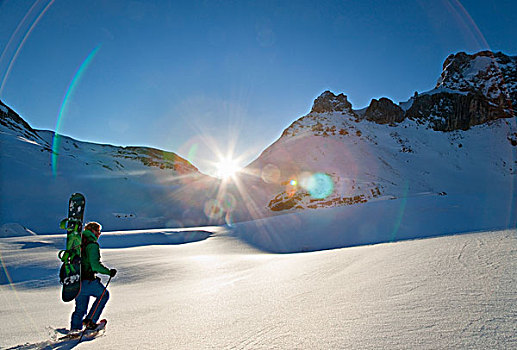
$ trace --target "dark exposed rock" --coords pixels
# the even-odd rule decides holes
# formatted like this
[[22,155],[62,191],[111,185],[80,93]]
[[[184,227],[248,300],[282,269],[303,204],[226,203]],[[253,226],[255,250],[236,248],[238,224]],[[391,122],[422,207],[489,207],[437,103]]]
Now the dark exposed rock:
[[441,93],[419,95],[413,102],[412,106],[406,112],[405,116],[410,119],[422,121],[424,123],[428,123],[431,128],[438,131],[466,130],[473,126],[485,123],[489,121],[501,118],[507,118],[512,116],[505,108],[493,104],[482,95],[478,93],[461,94],[459,93],[439,92]]
[[517,146],[517,132],[515,133],[514,133],[508,136],[507,138],[512,146]]
[[486,99],[495,104],[510,110],[515,114],[515,110],[517,103],[517,56],[508,56],[500,52],[494,53],[490,51],[482,51],[472,55],[461,52],[449,55],[443,65],[443,69],[441,76],[436,85],[436,88],[444,88],[464,92],[478,93],[483,95]]
[[320,95],[314,102],[311,112],[317,113],[334,112],[344,112],[353,113],[351,103],[347,100],[347,96],[343,94],[335,95],[331,92],[327,90]]
[[393,124],[398,123],[404,120],[404,111],[398,106],[393,103],[390,99],[386,98],[382,98],[378,100],[374,99],[371,102],[364,115],[364,119],[375,122],[379,124]]
[[365,119],[381,124],[400,122],[405,118],[421,121],[435,130],[443,131],[466,130],[473,126],[502,118],[516,117],[517,95],[517,57],[489,51],[483,51],[472,55],[461,52],[448,56],[443,65],[443,71],[434,91],[422,94],[415,93],[412,99],[412,105],[405,113],[388,99],[373,100],[364,114]]

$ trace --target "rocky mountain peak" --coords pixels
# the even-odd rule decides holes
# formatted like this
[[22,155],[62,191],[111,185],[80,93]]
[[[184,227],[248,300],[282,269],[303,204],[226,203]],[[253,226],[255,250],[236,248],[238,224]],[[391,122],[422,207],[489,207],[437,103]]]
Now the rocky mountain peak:
[[434,90],[415,96],[412,100],[411,107],[405,112],[405,117],[426,123],[435,130],[443,131],[466,130],[473,126],[478,125],[502,118],[511,118],[516,115],[517,97],[517,57],[489,51],[483,51],[472,55],[461,52],[448,56],[443,65],[443,71]]
[[403,109],[395,104],[389,99],[384,97],[377,100],[378,99],[373,99],[368,107],[365,112],[364,117],[366,119],[375,122],[379,124],[393,124],[398,123],[404,120],[404,113]]
[[515,105],[517,102],[517,56],[509,56],[500,52],[494,53],[490,51],[482,51],[471,55],[464,52],[449,55],[443,65],[443,70],[435,88],[442,88],[464,92],[481,94],[496,105],[511,104]]
[[356,121],[364,119],[379,124],[388,124],[393,126],[407,119],[414,120],[434,130],[447,132],[458,130],[467,130],[472,127],[502,118],[514,118],[517,114],[517,56],[509,56],[500,52],[483,51],[473,54],[462,52],[449,55],[443,65],[443,71],[434,89],[420,94],[416,93],[408,102],[397,105],[387,98],[373,99],[366,109],[354,112],[345,94],[337,95],[327,90],[315,99],[311,112],[292,124],[281,136],[294,136],[309,129],[314,135],[331,135],[333,125],[338,130],[339,121],[328,122],[329,114],[337,112],[356,117]]
[[352,107],[351,103],[347,100],[347,96],[342,93],[336,96],[335,94],[327,90],[328,91],[323,92],[319,97],[315,99],[311,112],[317,113],[336,112],[348,112],[352,113]]

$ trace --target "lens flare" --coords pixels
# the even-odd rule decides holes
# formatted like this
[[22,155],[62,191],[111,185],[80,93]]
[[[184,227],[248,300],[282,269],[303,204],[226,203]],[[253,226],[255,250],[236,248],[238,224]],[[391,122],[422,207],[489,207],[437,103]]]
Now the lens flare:
[[1,251],[0,252],[0,264],[2,268],[0,271],[3,271],[7,280],[8,284],[10,288],[14,293],[14,295],[22,309],[25,315],[26,319],[28,319],[33,329],[37,329],[36,324],[30,313],[27,310],[24,303],[22,301],[15,286],[14,282],[8,271],[8,269],[6,265],[2,256]]
[[329,175],[322,173],[316,173],[312,175],[304,178],[301,183],[302,187],[306,189],[314,199],[323,199],[327,197],[334,192],[334,183],[332,179]]
[[61,136],[59,133],[61,126],[66,110],[67,105],[74,90],[86,70],[99,50],[101,45],[94,48],[82,63],[77,71],[74,76],[71,82],[63,99],[55,129],[55,131],[52,146],[52,173],[54,177],[57,175],[57,163],[61,141]]
[[296,176],[292,176],[284,183],[286,187],[285,186],[285,191],[288,197],[291,197],[295,195],[298,189],[297,187],[297,183]]
[[215,200],[210,200],[205,203],[204,210],[204,212],[207,217],[211,219],[218,219],[222,217],[225,212],[221,205],[220,205],[219,201]]
[[276,165],[272,164],[267,164],[262,170],[261,175],[261,177],[265,183],[278,183],[280,178],[281,173],[279,168]]
[[191,162],[197,159],[196,158],[198,148],[198,144],[196,143],[194,143],[190,148],[188,152],[188,158]]
[[395,241],[396,237],[397,234],[403,219],[404,214],[407,201],[407,198],[409,190],[409,184],[407,180],[404,185],[404,190],[402,197],[401,204],[398,211],[396,221],[392,232],[390,236],[390,242],[391,242]]
[[[15,61],[16,61],[19,54],[26,41],[35,27],[51,5],[53,4],[55,0],[51,0],[40,13],[34,21],[24,36],[21,42],[18,46],[10,62],[0,85],[0,95],[1,95],[8,77],[9,76]],[[0,58],[0,64],[3,58],[6,53],[8,48],[18,32],[32,14],[35,9],[42,1],[36,1],[18,25],[13,35],[10,39],[8,43],[5,47]]]
[[0,263],[1,265],[7,280],[10,286],[14,289],[13,285],[13,281],[3,260],[0,251]]
[[222,179],[226,179],[234,177],[236,173],[240,170],[240,168],[237,164],[237,163],[234,159],[227,157],[229,158],[224,158],[220,160],[217,164],[217,171],[216,176]]
[[232,193],[226,192],[221,199],[221,204],[222,208],[226,211],[230,211],[234,210],[236,205],[236,200]]
[[228,211],[225,216],[225,224],[230,227],[233,227],[234,223],[231,211]]

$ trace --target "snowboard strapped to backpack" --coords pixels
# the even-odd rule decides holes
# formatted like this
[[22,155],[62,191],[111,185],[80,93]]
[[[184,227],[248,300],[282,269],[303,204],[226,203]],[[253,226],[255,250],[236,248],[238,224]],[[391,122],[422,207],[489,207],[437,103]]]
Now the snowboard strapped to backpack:
[[66,302],[73,301],[80,292],[81,282],[81,248],[83,221],[85,205],[85,197],[79,193],[75,193],[70,196],[69,204],[68,217],[62,220],[59,228],[66,229],[67,233],[66,245],[66,249],[59,252],[58,256],[62,262],[62,264],[59,275],[62,286],[62,300]]

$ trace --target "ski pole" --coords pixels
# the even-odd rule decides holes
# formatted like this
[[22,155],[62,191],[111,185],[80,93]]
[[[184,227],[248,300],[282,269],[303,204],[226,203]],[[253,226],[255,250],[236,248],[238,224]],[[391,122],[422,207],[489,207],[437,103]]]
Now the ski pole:
[[[93,317],[100,303],[100,302],[104,296],[108,286],[112,278],[112,276],[110,276],[102,293],[100,297],[97,299],[95,308],[91,314],[91,317]],[[87,327],[86,326],[82,333],[80,339],[79,337],[79,342],[81,341],[87,329]]]

